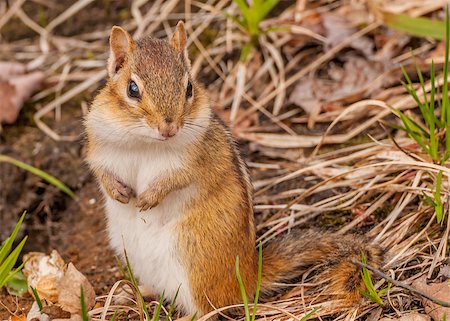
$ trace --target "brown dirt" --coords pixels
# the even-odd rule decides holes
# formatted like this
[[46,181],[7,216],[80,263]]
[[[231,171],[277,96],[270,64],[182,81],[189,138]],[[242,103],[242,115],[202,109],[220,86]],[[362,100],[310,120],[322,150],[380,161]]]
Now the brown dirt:
[[[0,142],[0,153],[4,153],[44,170],[65,182],[76,194],[76,199],[72,199],[53,187],[43,182],[37,177],[9,164],[0,164],[1,184],[7,188],[0,188],[0,222],[2,239],[9,233],[23,210],[28,210],[22,234],[30,236],[23,253],[31,251],[49,252],[53,249],[57,250],[67,262],[72,262],[93,284],[97,293],[106,293],[113,283],[121,277],[113,253],[109,250],[105,227],[101,196],[96,185],[83,162],[82,141],[70,143],[59,143],[50,139],[38,129],[26,126],[11,126],[4,128]],[[4,290],[0,295],[0,300],[5,306],[0,306],[0,320],[7,319],[11,312],[20,314],[21,310],[27,310],[32,302],[31,297],[19,299],[9,296]],[[74,133],[82,130],[79,121],[65,120],[58,125],[63,131]],[[79,116],[71,119],[80,119]]]

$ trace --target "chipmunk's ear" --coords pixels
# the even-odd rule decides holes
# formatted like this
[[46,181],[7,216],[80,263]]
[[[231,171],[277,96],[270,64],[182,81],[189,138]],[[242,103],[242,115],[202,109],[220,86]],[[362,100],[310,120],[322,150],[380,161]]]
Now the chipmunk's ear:
[[110,56],[108,62],[108,71],[111,78],[119,71],[123,64],[126,56],[134,48],[135,44],[132,38],[129,33],[122,28],[117,26],[114,26],[111,31],[110,38]]
[[188,57],[187,50],[187,36],[185,28],[183,21],[179,21],[177,24],[176,29],[169,42],[171,47],[182,52],[185,58],[187,63],[190,64],[190,61]]

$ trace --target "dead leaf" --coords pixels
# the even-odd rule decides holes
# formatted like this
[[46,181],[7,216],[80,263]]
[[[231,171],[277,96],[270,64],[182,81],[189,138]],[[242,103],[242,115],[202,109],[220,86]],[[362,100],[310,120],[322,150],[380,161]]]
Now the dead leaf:
[[66,319],[71,317],[71,314],[68,312],[63,310],[60,306],[56,305],[52,305],[50,306],[46,306],[42,308],[41,313],[43,313],[47,314],[50,318],[52,320],[58,318]]
[[40,72],[36,72],[25,74],[26,69],[24,65],[18,63],[4,62],[0,62],[0,123],[5,123],[10,124],[15,122],[24,103],[32,94],[36,90],[40,88],[44,79],[44,73]]
[[[322,22],[324,26],[326,34],[327,42],[327,46],[329,50],[334,47],[358,31],[358,28],[349,21],[346,16],[338,14],[337,12],[325,12],[321,14],[322,18]],[[373,56],[374,43],[367,37],[361,37],[351,42],[350,47],[351,47],[360,51],[367,57]]]
[[427,315],[422,314],[413,312],[404,315],[399,318],[391,318],[385,317],[378,320],[380,321],[430,321],[430,317]]
[[59,282],[59,291],[58,302],[64,310],[72,313],[79,314],[81,313],[80,295],[80,287],[82,286],[84,291],[85,301],[86,307],[88,311],[94,307],[95,303],[95,294],[94,289],[88,280],[83,274],[78,271],[72,263],[69,263],[68,267],[66,272]]
[[414,313],[409,313],[405,315],[404,315],[397,320],[401,321],[430,321],[430,317],[428,315],[412,312]]
[[299,80],[289,98],[289,102],[301,107],[309,115],[313,114],[313,111],[334,110],[342,108],[343,103],[350,103],[362,98],[382,86],[383,81],[373,85],[372,81],[384,73],[387,66],[381,62],[368,60],[359,56],[349,54],[343,58],[346,62],[341,66],[335,63],[330,63],[329,67],[326,71],[326,75],[312,75]]
[[58,296],[58,286],[59,282],[67,268],[65,263],[57,251],[53,250],[49,256],[44,253],[38,252],[30,252],[24,256],[25,265],[23,271],[24,275],[27,276],[27,280],[29,287],[35,287],[41,299],[45,299],[53,303],[56,303]]
[[448,279],[450,279],[450,265],[447,264],[442,266],[441,265],[439,275],[441,275]]
[[[413,282],[412,286],[425,293],[437,299],[444,301],[449,301],[450,297],[450,286],[449,282],[426,284],[426,275]],[[445,314],[450,317],[450,308],[446,308],[434,303],[428,299],[422,298],[422,302],[425,308],[425,313],[429,315],[433,320],[438,321],[443,320]]]
[[9,124],[14,123],[17,118],[20,109],[16,106],[12,100],[12,97],[16,95],[16,91],[14,86],[9,83],[5,81],[0,81],[0,123],[5,123]]
[[43,321],[50,320],[49,316],[41,313],[41,312],[37,303],[38,302],[34,302],[27,315],[26,321]]
[[15,62],[1,62],[0,60],[0,79],[5,81],[9,80],[11,76],[24,74],[26,71],[26,66],[23,64]]
[[76,314],[71,314],[70,318],[68,319],[54,319],[51,321],[82,321],[82,317],[80,315]]

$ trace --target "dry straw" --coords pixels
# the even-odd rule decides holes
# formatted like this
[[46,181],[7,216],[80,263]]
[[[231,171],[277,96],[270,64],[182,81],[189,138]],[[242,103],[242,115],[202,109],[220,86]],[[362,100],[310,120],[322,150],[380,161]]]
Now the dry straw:
[[[371,11],[372,5],[416,16],[442,10],[445,1],[334,1],[316,1],[314,5],[302,0],[287,4],[283,1],[275,15],[263,22],[265,28],[284,26],[279,30],[275,29],[262,37],[259,50],[252,50],[246,64],[239,63],[239,51],[247,36],[223,14],[224,10],[235,16],[239,14],[237,6],[230,0],[186,1],[137,0],[130,7],[131,17],[121,24],[136,37],[151,34],[160,37],[170,34],[178,19],[184,19],[190,35],[193,72],[207,81],[214,109],[218,111],[230,108],[235,133],[259,156],[248,158],[255,186],[255,210],[258,223],[259,240],[265,243],[296,226],[305,227],[315,226],[326,218],[334,217],[337,234],[361,230],[388,249],[385,269],[390,277],[408,284],[424,274],[433,279],[445,262],[450,230],[449,219],[441,226],[435,223],[433,209],[420,202],[421,194],[432,195],[434,179],[439,171],[443,171],[442,197],[448,205],[450,172],[447,167],[433,164],[412,140],[400,134],[390,138],[388,129],[380,125],[380,121],[395,121],[390,108],[406,111],[417,107],[414,101],[397,82],[387,81],[392,75],[400,77],[399,64],[412,65],[412,53],[423,58],[420,65],[426,70],[436,46],[432,40],[422,40],[412,52],[405,48],[390,59],[390,67],[362,90],[357,99],[336,101],[340,108],[320,111],[310,115],[300,115],[301,110],[287,103],[287,98],[299,80],[317,73],[352,47],[352,43],[370,35],[380,34],[382,24]],[[37,36],[0,44],[2,59],[12,58],[25,62],[30,70],[38,69],[47,71],[47,88],[34,96],[32,100],[39,108],[34,116],[35,124],[52,138],[59,141],[76,140],[79,136],[64,136],[51,126],[67,112],[64,107],[77,96],[90,97],[106,74],[104,66],[108,50],[109,26],[69,37],[58,35],[58,27],[86,13],[93,0],[78,0],[43,27],[28,15],[24,5],[51,6],[51,1],[37,0],[28,2],[17,0],[9,8],[0,5],[0,28],[7,26],[13,19],[18,19]],[[313,268],[284,295],[257,307],[258,317],[268,320],[299,320],[314,308],[319,308],[313,318],[332,316],[336,320],[357,320],[382,314],[376,304],[365,300],[357,308],[343,306],[337,298],[328,295],[324,280],[317,280]],[[365,27],[358,29],[330,48],[326,48],[327,37],[302,22],[329,12],[350,12],[357,9],[366,18]],[[103,306],[90,312],[92,320],[107,320],[118,310],[127,315],[139,315],[138,299],[132,296],[114,304],[121,283],[116,283],[109,294],[98,296]],[[418,298],[393,285],[384,298],[389,316],[397,316],[407,313],[413,305],[421,306]],[[234,307],[224,307],[201,318],[205,320]],[[306,123],[323,129],[313,133],[305,128]],[[85,112],[89,97],[80,106],[79,118]],[[381,288],[387,285],[382,279],[374,286]],[[441,57],[434,57],[435,63],[443,63]],[[365,137],[364,143],[357,144],[357,138]],[[440,74],[436,81],[441,85],[443,80]],[[425,93],[432,88],[428,80]],[[90,52],[92,57],[86,58],[85,52]]]

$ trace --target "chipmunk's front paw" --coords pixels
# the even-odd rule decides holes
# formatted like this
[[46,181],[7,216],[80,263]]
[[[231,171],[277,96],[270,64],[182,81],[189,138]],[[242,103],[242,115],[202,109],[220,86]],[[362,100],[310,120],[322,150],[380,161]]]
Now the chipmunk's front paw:
[[148,210],[155,207],[161,202],[163,198],[161,194],[157,191],[153,189],[149,188],[138,196],[136,207],[140,208],[140,212]]
[[119,180],[115,178],[111,178],[108,183],[108,184],[104,186],[109,196],[113,199],[119,202],[124,204],[128,204],[130,200],[134,195],[134,191],[128,186],[123,183]]

